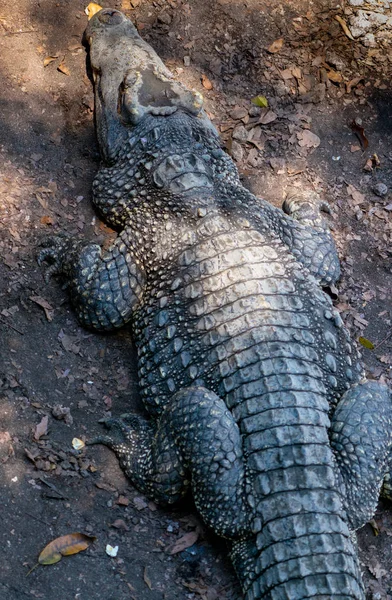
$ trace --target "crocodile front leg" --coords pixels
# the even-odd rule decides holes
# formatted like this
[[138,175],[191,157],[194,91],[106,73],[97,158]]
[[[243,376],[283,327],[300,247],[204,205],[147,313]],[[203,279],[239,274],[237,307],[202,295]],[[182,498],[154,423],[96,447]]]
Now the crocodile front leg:
[[345,393],[338,405],[332,419],[330,432],[331,444],[334,451],[341,479],[342,494],[351,530],[357,530],[372,518],[375,511],[383,482],[392,465],[392,399],[389,389],[385,386],[374,381],[368,382],[354,386]]
[[292,190],[288,194],[283,204],[282,209],[291,219],[282,215],[279,225],[281,238],[288,246],[293,255],[309,269],[323,287],[337,281],[340,275],[340,266],[334,241],[321,211],[329,213],[330,209],[328,203],[321,200],[315,192],[301,192],[297,190]]
[[250,508],[246,499],[247,495],[241,437],[238,427],[223,401],[216,394],[201,387],[193,387],[182,390],[175,394],[159,420],[155,431],[140,418],[126,415],[119,419],[110,419],[107,423],[111,429],[115,428],[114,435],[100,436],[89,443],[104,443],[114,450],[124,471],[141,491],[161,504],[173,503],[185,494],[190,483],[195,504],[204,521],[219,535],[232,539],[248,536],[250,532]]
[[129,232],[125,231],[108,250],[103,252],[98,245],[72,241],[64,236],[60,236],[49,238],[42,244],[43,248],[39,254],[38,261],[40,265],[45,262],[50,263],[45,276],[47,280],[53,273],[63,276],[67,283],[70,294],[71,301],[81,324],[92,329],[103,331],[109,331],[120,327],[130,320],[135,306],[141,296],[144,282],[144,272],[141,264],[135,260],[128,246]]

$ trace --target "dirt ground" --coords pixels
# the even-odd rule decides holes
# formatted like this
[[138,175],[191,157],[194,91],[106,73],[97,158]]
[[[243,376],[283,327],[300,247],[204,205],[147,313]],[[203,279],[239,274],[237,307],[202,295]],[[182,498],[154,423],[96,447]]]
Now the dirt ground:
[[[173,511],[162,510],[141,496],[124,478],[111,451],[101,447],[73,451],[72,438],[89,438],[100,432],[99,418],[140,408],[132,338],[126,330],[114,335],[95,335],[80,328],[58,281],[46,286],[36,260],[37,246],[48,233],[63,231],[103,243],[114,233],[102,226],[91,208],[91,185],[99,160],[93,129],[93,95],[85,70],[85,53],[80,40],[87,21],[84,0],[0,0],[0,497],[0,597],[15,600],[34,597],[48,600],[237,599],[241,593],[225,554],[225,545],[202,526],[189,499]],[[333,0],[125,0],[102,4],[123,9],[180,80],[204,93],[207,110],[239,168],[245,184],[256,193],[279,205],[289,187],[315,189],[331,203],[330,220],[342,261],[342,279],[332,295],[354,337],[362,341],[364,363],[369,376],[391,384],[392,348],[391,252],[392,210],[392,91],[389,84],[392,67],[392,11],[387,0]],[[359,533],[360,555],[369,599],[392,599],[392,506],[381,503],[374,522]],[[27,576],[43,547],[52,539],[78,530],[97,538],[89,549],[51,566],[40,566]],[[106,555],[106,544],[119,547],[116,559]]]

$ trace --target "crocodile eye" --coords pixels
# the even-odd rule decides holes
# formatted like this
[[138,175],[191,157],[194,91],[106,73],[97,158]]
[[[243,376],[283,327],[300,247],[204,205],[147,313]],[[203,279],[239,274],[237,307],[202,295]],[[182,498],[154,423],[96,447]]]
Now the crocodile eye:
[[99,13],[98,18],[100,22],[105,24],[108,25],[116,25],[121,23],[123,19],[122,15],[119,11],[112,9],[107,9],[105,10],[101,10]]

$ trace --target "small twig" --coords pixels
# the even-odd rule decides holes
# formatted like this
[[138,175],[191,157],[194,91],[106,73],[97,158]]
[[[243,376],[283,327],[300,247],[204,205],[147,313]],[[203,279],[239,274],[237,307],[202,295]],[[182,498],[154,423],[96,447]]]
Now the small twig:
[[32,514],[26,511],[25,510],[25,514],[26,514],[32,518],[44,524],[49,527],[50,527],[52,526],[53,525],[44,520],[39,518]]
[[21,31],[13,32],[8,32],[5,34],[6,36],[11,35],[15,35],[29,33],[35,33],[35,30],[25,30]]
[[58,494],[59,497],[57,498],[48,494],[45,494],[46,497],[50,497],[54,499],[62,499],[66,500],[69,499],[69,498],[60,492],[55,485],[50,482],[46,481],[43,477],[39,477],[39,479],[42,483],[50,488],[54,493]]
[[374,350],[378,348],[382,345],[392,337],[392,330],[383,340],[376,345],[375,344]]
[[0,322],[9,327],[21,335],[24,335],[24,332],[20,330],[11,324],[7,323],[7,322],[0,318]]

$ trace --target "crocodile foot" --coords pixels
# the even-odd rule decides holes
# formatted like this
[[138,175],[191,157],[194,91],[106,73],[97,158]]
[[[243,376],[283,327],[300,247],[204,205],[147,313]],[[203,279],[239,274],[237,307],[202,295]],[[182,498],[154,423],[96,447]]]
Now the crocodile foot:
[[313,190],[306,191],[302,191],[295,188],[291,188],[286,192],[286,196],[281,209],[287,214],[296,220],[313,225],[323,225],[323,221],[321,212],[331,214],[331,209],[327,201],[321,199]]
[[[131,447],[139,441],[141,437],[151,436],[152,429],[146,420],[134,413],[125,413],[116,418],[101,419],[99,422],[103,424],[111,433],[107,435],[99,435],[86,442],[87,445],[103,444],[112,449],[118,456],[125,454],[127,444]],[[131,451],[127,450],[128,454]]]
[[37,261],[40,267],[44,263],[48,263],[49,265],[46,269],[44,274],[45,282],[48,283],[49,279],[54,275],[62,274],[63,270],[64,259],[68,255],[70,248],[73,244],[69,237],[63,234],[59,234],[59,235],[47,237],[41,242],[40,247],[43,247],[38,254]]

